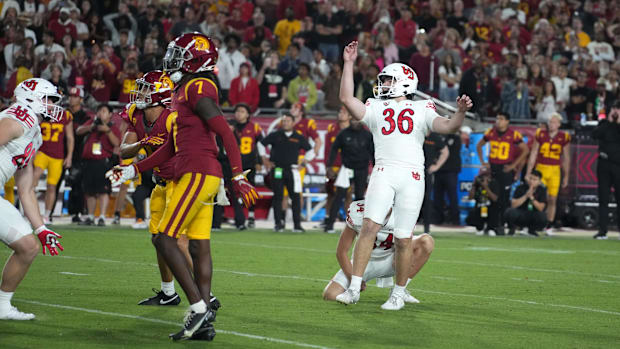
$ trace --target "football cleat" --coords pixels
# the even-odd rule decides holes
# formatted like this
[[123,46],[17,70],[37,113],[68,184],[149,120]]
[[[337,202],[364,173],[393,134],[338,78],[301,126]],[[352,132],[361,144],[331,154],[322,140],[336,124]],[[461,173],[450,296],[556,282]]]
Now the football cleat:
[[120,223],[120,214],[115,213],[114,218],[112,224],[117,225],[121,224]]
[[255,228],[255,219],[253,218],[249,218],[248,221],[248,225],[247,223],[248,228]]
[[199,329],[194,333],[190,339],[191,340],[202,340],[211,341],[215,338],[216,332],[214,326],[211,322],[205,320]]
[[595,239],[598,240],[606,240],[608,239],[607,235],[599,232],[600,233],[598,233],[592,237]]
[[295,233],[305,233],[305,229],[301,227],[297,227],[293,229],[292,232]]
[[484,234],[484,230],[476,230],[476,231],[475,235],[478,236],[483,236]]
[[198,313],[193,311],[189,311],[186,315],[184,319],[184,324],[183,329],[176,333],[168,335],[173,341],[184,340],[191,338],[196,331],[198,331],[202,325],[210,316],[214,316],[214,314],[211,310],[207,309],[207,311],[202,313]]
[[105,220],[103,218],[99,218],[98,222],[97,223],[98,226],[105,226]]
[[138,305],[161,305],[163,306],[176,305],[180,304],[181,300],[180,296],[176,292],[172,296],[168,296],[162,291],[158,291],[155,289],[152,290],[157,294],[149,298],[143,300],[138,303]]
[[349,288],[344,292],[336,296],[336,301],[340,302],[340,303],[348,305],[351,304],[355,304],[359,301],[360,297],[360,292]]
[[399,310],[403,308],[405,304],[404,298],[403,295],[395,294],[397,293],[392,292],[389,298],[381,307],[381,309],[386,310]]
[[556,235],[553,231],[553,229],[551,228],[546,228],[545,231],[545,235],[549,237],[552,237]]
[[31,313],[26,313],[19,311],[16,307],[12,306],[8,307],[8,311],[0,313],[0,320],[16,320],[20,321],[31,320],[35,318],[35,315]]
[[405,289],[403,297],[404,302],[407,303],[420,303],[420,301],[413,296],[411,295],[409,291]]
[[83,225],[90,226],[95,225],[95,223],[93,219],[89,217],[88,216],[85,220],[78,222],[78,225]]
[[221,303],[215,296],[211,295],[210,301],[210,305],[211,309],[215,312],[220,308],[221,308],[222,304]]
[[147,229],[148,227],[147,223],[142,219],[137,219],[135,223],[132,224],[132,229]]

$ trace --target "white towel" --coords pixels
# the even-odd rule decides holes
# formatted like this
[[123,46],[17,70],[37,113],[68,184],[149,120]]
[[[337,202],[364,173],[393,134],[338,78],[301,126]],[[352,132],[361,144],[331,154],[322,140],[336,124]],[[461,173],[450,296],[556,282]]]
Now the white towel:
[[350,186],[350,179],[353,175],[353,171],[352,170],[345,167],[346,166],[341,166],[334,184],[337,187],[345,188],[349,188]]
[[225,186],[224,183],[224,179],[221,179],[220,184],[218,191],[218,193],[216,199],[216,204],[222,206],[229,206],[230,202],[226,194]]
[[301,176],[299,172],[299,168],[298,165],[292,165],[291,168],[294,184],[294,192],[297,193],[301,193],[302,189],[302,185]]

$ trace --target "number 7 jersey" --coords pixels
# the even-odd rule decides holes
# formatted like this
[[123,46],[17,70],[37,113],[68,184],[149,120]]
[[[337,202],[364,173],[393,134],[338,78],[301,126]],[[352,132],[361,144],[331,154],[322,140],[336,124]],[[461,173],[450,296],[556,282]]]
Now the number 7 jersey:
[[372,134],[375,147],[375,160],[376,166],[391,166],[424,169],[424,157],[423,146],[425,138],[432,130],[432,125],[435,118],[440,117],[437,113],[434,102],[430,100],[413,101],[408,99],[398,102],[394,99],[379,99],[369,98],[366,102],[366,113],[361,121],[367,125]]
[[41,131],[39,125],[38,118],[32,110],[23,104],[18,102],[13,104],[8,108],[0,112],[0,119],[10,118],[18,121],[25,131],[21,136],[10,141],[7,144],[0,146],[0,185],[4,185],[14,174],[19,169],[25,168],[32,159],[40,147],[42,143]]

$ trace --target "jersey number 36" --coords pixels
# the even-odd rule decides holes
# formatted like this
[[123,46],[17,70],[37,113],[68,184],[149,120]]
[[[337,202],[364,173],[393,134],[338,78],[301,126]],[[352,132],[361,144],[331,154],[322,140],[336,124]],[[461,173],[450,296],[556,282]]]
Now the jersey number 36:
[[388,122],[389,129],[384,126],[381,130],[383,135],[389,135],[393,133],[398,125],[398,129],[401,134],[410,134],[413,130],[414,126],[412,117],[414,113],[413,110],[408,108],[401,111],[398,116],[396,122],[394,119],[395,112],[393,108],[389,108],[384,110],[383,114],[386,118],[384,120]]

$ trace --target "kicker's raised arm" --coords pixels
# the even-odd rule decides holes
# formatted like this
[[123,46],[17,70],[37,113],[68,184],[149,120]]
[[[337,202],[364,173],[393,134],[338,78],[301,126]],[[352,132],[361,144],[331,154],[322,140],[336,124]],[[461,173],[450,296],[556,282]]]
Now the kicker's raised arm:
[[363,101],[361,101],[354,96],[354,87],[353,70],[357,55],[357,47],[358,43],[357,41],[353,41],[344,48],[343,57],[344,62],[341,80],[339,97],[341,101],[355,120],[362,120],[366,111],[366,106]]

